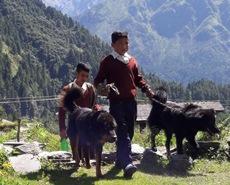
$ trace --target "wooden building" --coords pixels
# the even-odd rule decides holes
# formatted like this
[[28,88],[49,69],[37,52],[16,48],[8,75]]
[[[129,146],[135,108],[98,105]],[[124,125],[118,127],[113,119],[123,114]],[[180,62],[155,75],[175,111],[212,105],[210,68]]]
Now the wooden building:
[[[150,113],[152,107],[150,103],[148,104],[138,104],[137,107],[137,118],[136,123],[139,125],[140,131],[144,129],[146,126],[146,121]],[[204,109],[214,109],[217,113],[225,111],[224,110],[224,108],[219,101],[201,101],[197,102],[189,102],[200,106]],[[167,101],[167,104],[174,104],[182,107],[182,106],[187,103],[179,103],[175,102]],[[103,105],[100,107],[104,110],[109,111],[109,106],[107,105]]]

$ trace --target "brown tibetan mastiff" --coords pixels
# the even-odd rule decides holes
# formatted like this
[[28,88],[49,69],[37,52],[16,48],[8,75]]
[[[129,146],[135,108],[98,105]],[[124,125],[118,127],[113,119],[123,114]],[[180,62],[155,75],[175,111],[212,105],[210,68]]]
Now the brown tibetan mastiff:
[[[67,133],[70,140],[74,158],[77,165],[81,165],[80,160],[80,155],[82,160],[85,159],[86,164],[86,168],[91,168],[90,159],[90,151],[92,147],[95,154],[96,162],[96,177],[102,177],[101,168],[101,156],[104,143],[109,142],[111,143],[116,141],[116,134],[115,130],[117,125],[114,118],[107,112],[102,110],[100,111],[93,111],[88,108],[82,108],[78,106],[73,101],[81,96],[82,96],[81,90],[78,88],[73,88],[67,92],[62,94],[60,98],[60,106],[64,107],[70,114]],[[81,146],[82,151],[81,155],[79,152],[79,146]],[[74,142],[74,148],[72,145]]]
[[192,104],[186,104],[181,107],[177,105],[171,103],[167,103],[167,92],[165,88],[161,87],[155,90],[155,94],[152,99],[152,108],[150,114],[148,118],[148,124],[150,128],[151,132],[151,142],[152,146],[151,149],[156,152],[155,138],[162,128],[165,132],[166,136],[166,148],[168,159],[170,156],[170,146],[171,138],[174,133],[176,138],[177,151],[178,155],[183,153],[183,146],[182,142],[185,137],[194,149],[194,151],[192,154],[192,158],[197,158],[199,151],[199,146],[195,138],[198,131],[206,131],[212,136],[221,131],[216,127],[215,119],[216,115],[214,109],[203,109],[199,106]]

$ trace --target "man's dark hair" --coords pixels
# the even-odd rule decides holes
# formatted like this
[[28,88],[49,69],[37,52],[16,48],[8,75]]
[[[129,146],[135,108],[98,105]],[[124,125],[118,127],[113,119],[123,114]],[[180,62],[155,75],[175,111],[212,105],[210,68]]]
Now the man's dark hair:
[[111,36],[112,43],[114,43],[119,39],[124,37],[128,38],[128,32],[127,31],[117,30],[113,32]]
[[91,67],[89,63],[85,63],[81,62],[79,63],[78,64],[76,70],[78,72],[85,71],[86,72],[90,72],[91,68]]

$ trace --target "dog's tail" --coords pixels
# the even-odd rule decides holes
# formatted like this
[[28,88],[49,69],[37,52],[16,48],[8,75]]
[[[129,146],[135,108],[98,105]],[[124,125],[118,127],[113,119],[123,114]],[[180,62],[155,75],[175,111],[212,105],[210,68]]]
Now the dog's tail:
[[162,86],[157,88],[156,88],[154,92],[155,93],[152,98],[152,104],[154,104],[158,102],[165,104],[167,101],[167,90],[163,87]]
[[76,106],[74,102],[75,99],[77,99],[83,95],[81,89],[77,87],[76,87],[74,88],[73,88],[67,91],[62,91],[61,95],[60,96],[59,103],[59,107],[62,107],[68,111],[72,113],[74,110]]

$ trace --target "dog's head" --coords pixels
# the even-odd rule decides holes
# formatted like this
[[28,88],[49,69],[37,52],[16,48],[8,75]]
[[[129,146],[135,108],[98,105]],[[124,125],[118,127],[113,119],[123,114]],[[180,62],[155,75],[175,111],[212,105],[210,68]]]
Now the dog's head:
[[200,119],[200,125],[201,131],[207,131],[211,136],[215,136],[215,134],[220,133],[220,131],[216,124],[216,113],[214,109],[207,109],[203,110],[199,110],[195,115],[196,118]]
[[103,144],[107,142],[109,142],[111,143],[115,142],[117,138],[116,133],[116,129],[117,125],[115,120],[112,115],[105,111],[100,111],[100,113],[98,117],[97,118],[97,128],[96,128],[99,132],[99,141],[102,145]]

